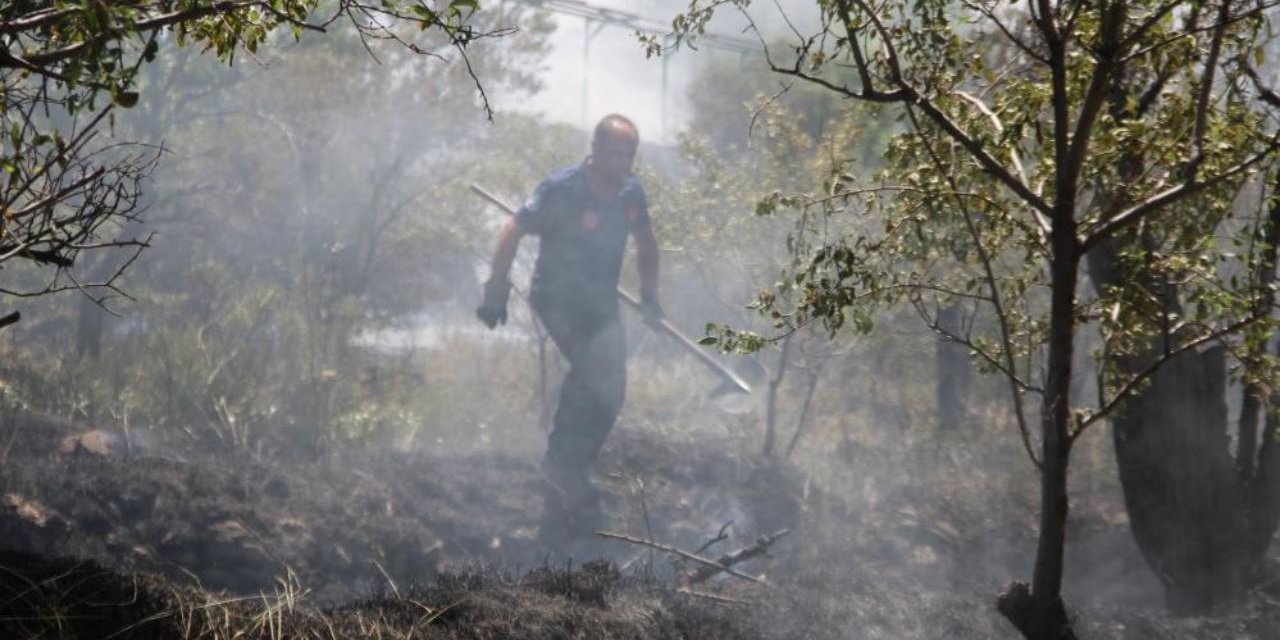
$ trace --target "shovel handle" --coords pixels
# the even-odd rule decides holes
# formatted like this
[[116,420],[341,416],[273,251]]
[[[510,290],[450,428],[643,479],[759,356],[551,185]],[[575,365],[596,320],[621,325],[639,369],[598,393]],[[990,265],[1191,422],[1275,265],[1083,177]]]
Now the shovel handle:
[[[737,374],[714,358],[665,318],[661,318],[658,322],[648,324],[674,340],[716,374],[740,389],[744,393],[752,393],[751,386]],[[514,215],[514,209],[494,195],[478,185],[470,184],[471,190],[479,196],[510,215]],[[634,295],[618,286],[617,294],[629,307],[638,312],[642,311],[641,302]]]

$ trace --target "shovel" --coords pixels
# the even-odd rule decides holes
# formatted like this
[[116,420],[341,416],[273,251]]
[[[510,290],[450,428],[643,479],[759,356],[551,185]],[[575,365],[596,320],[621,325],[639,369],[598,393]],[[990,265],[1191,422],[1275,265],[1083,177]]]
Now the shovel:
[[[747,381],[747,375],[742,375],[718,361],[665,318],[649,325],[673,340],[714,373],[723,379],[723,383],[712,394],[712,398],[719,403],[723,403],[726,410],[736,413],[740,402],[722,402],[731,395],[752,394],[752,382],[758,383],[758,380]],[[514,215],[516,210],[477,184],[472,184],[470,188],[479,196],[510,215]],[[619,287],[616,292],[622,301],[638,313],[641,313],[641,303],[636,296]],[[759,368],[758,364],[752,362],[755,368]]]

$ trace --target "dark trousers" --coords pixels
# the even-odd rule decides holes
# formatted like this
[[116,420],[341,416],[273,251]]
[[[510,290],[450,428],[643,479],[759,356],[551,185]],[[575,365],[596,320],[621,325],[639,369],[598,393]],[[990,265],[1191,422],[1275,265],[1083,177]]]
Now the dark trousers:
[[623,406],[626,382],[626,361],[625,340],[616,300],[592,305],[581,302],[558,301],[548,296],[534,296],[533,303],[535,312],[569,365],[569,370],[563,382],[550,436],[544,466],[550,478],[575,502],[591,492],[585,473],[595,460]]

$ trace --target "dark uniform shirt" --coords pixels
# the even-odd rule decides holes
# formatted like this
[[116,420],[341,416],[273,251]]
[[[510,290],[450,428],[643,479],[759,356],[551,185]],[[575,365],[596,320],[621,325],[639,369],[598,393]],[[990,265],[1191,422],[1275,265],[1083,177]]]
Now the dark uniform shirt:
[[535,301],[543,304],[600,307],[616,307],[616,291],[629,233],[650,225],[644,190],[634,176],[628,176],[614,198],[602,198],[591,191],[586,182],[586,165],[585,161],[554,173],[541,183],[531,198],[516,212],[516,220],[521,232],[540,236],[541,244],[535,268],[532,291]]

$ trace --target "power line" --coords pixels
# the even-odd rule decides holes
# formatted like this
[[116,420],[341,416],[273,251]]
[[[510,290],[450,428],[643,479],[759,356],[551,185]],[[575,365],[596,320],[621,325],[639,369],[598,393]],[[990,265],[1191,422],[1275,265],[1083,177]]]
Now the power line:
[[[647,34],[664,36],[670,33],[670,26],[660,21],[627,11],[594,5],[584,0],[514,0],[519,4],[584,19],[583,66],[581,105],[583,126],[588,126],[588,74],[584,73],[589,63],[590,42],[606,26],[620,27]],[[705,32],[697,36],[696,41],[698,46],[746,55],[761,51],[759,43],[746,38]],[[667,108],[668,78],[670,55],[663,55],[661,59],[662,68],[660,125],[665,133],[668,128]]]
[[[521,4],[601,23],[610,26],[626,27],[649,35],[667,35],[671,30],[670,24],[632,12],[594,5],[584,0],[515,0]],[[760,51],[759,43],[747,38],[709,32],[697,35],[698,45],[738,53],[755,53]]]

